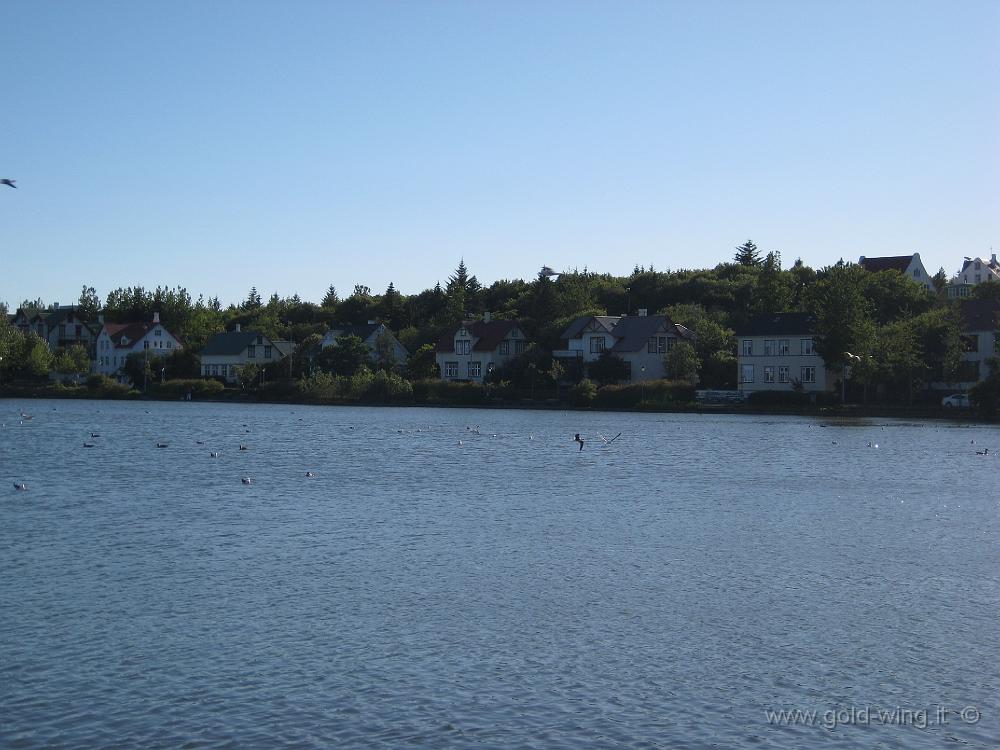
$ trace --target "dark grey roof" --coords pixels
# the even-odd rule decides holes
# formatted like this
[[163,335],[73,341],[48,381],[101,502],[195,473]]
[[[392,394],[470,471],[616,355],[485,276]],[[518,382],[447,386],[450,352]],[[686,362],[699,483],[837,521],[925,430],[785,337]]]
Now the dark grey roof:
[[617,339],[612,352],[633,352],[638,351],[646,347],[648,340],[663,330],[669,335],[675,335],[681,338],[689,338],[693,336],[690,331],[682,326],[677,326],[666,315],[654,315],[650,316],[628,316],[620,318],[612,331],[612,335]]
[[995,331],[997,326],[997,317],[1000,310],[1000,305],[991,300],[979,299],[962,301],[960,308],[962,330],[966,332],[983,331]]
[[794,312],[796,313],[779,313],[756,316],[745,326],[736,331],[736,335],[741,336],[813,334],[815,320],[807,313]]
[[334,326],[331,330],[334,332],[340,332],[339,335],[348,336],[355,336],[365,341],[377,330],[380,324],[376,323],[366,323],[368,324],[350,325],[342,325]]
[[905,272],[913,258],[913,254],[905,256],[892,256],[873,258],[866,257],[859,260],[861,266],[871,272],[879,272],[889,270],[896,270],[901,272]]
[[617,316],[582,316],[573,320],[562,334],[561,338],[568,340],[577,338],[591,321],[595,321],[608,332],[612,330],[620,318]]
[[[209,339],[201,353],[204,355],[215,356],[239,355],[248,345],[256,343],[258,336],[264,335],[255,331],[241,331],[239,332],[228,332],[215,334]],[[270,340],[265,335],[262,340],[270,346]]]

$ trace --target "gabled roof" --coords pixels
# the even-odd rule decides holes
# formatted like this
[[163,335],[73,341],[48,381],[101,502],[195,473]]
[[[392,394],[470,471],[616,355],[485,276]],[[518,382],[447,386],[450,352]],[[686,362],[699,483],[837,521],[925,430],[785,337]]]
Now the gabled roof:
[[49,312],[48,317],[44,320],[49,327],[53,327],[77,317],[78,306],[68,306],[58,308]]
[[609,334],[620,318],[619,316],[582,316],[573,320],[562,334],[561,338],[568,341],[579,337],[591,322],[602,328]]
[[338,333],[338,336],[356,336],[365,342],[382,324],[376,323],[365,323],[367,324],[349,325],[336,325],[331,328],[331,332]]
[[[107,334],[113,346],[119,349],[132,349],[135,343],[155,328],[159,326],[176,340],[175,336],[158,322],[134,322],[130,323],[105,323],[103,329]],[[127,343],[122,345],[122,337],[127,338]]]
[[895,270],[901,272],[905,272],[913,259],[913,254],[904,256],[891,256],[875,258],[862,257],[858,263],[866,270],[872,272],[879,272],[889,270]]
[[991,300],[974,299],[963,301],[960,306],[962,332],[987,331],[995,331],[997,327],[997,318],[1000,311],[1000,304]]
[[673,323],[666,315],[653,315],[651,316],[627,316],[620,318],[612,331],[612,335],[616,338],[616,342],[610,351],[619,353],[638,351],[646,347],[648,340],[663,330],[669,335],[675,335],[680,338],[688,339],[694,336],[688,329]]
[[241,354],[248,346],[257,342],[258,337],[262,337],[267,346],[273,344],[268,337],[257,331],[233,331],[231,332],[217,333],[208,339],[201,353],[202,355],[217,356],[229,356]]
[[[506,320],[496,320],[487,322],[481,321],[465,322],[462,327],[469,331],[474,340],[472,351],[492,351],[515,329],[519,329],[518,321]],[[437,352],[446,353],[454,352],[454,336],[458,329],[439,339],[436,349]]]
[[756,316],[745,326],[735,332],[737,336],[785,335],[813,334],[815,319],[807,313],[793,312],[791,313],[779,313]]

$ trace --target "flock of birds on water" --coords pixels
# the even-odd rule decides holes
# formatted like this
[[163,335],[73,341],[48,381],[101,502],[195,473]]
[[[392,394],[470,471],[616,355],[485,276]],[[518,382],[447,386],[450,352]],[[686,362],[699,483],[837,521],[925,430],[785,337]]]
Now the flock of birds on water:
[[[609,439],[600,433],[595,433],[597,439],[602,441],[601,447],[607,447],[621,437],[621,432]],[[470,435],[479,436],[483,434],[479,425],[467,425],[464,430]],[[34,417],[20,409],[19,414],[19,425],[23,425]],[[572,439],[574,443],[579,444],[579,450],[583,451],[586,440],[578,432]],[[23,492],[28,490],[28,484],[23,481],[15,481],[13,484],[15,491]],[[991,453],[990,449],[986,447],[981,450],[975,450],[976,455],[983,456],[994,456],[998,455],[995,451]],[[879,449],[879,444],[869,439],[864,447],[871,449]],[[245,476],[241,478],[242,485],[253,485],[253,477]],[[157,441],[154,446],[159,449],[169,448],[169,443]],[[82,443],[84,448],[95,448],[97,443],[86,440]],[[305,478],[314,478],[318,475],[312,471],[305,471]],[[240,442],[238,451],[249,451],[249,446]],[[217,451],[212,451],[208,454],[210,458],[219,458],[221,454]],[[90,432],[90,439],[96,439],[101,437],[99,432]],[[460,439],[456,442],[459,448],[466,444],[466,440]],[[245,433],[251,433],[248,423],[243,425]],[[430,431],[429,428],[416,428],[415,432]],[[486,433],[494,438],[498,438],[498,433]],[[196,444],[204,445],[205,441],[197,439]],[[832,440],[831,445],[839,445],[839,440]],[[6,428],[6,423],[0,423],[0,429]],[[534,440],[534,435],[528,434],[528,440]],[[880,430],[885,431],[887,425],[882,425]],[[398,429],[397,433],[405,433],[404,429]],[[976,440],[972,439],[970,443],[975,446]],[[352,430],[356,428],[352,425],[348,428]],[[824,423],[821,427],[827,427]]]

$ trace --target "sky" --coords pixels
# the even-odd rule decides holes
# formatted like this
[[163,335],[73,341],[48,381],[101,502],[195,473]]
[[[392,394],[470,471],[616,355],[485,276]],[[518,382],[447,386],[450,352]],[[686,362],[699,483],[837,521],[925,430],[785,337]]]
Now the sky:
[[787,268],[798,258],[816,268],[859,257],[919,253],[928,271],[957,272],[964,257],[1000,251],[1000,1],[758,2],[419,1],[395,2],[204,0],[71,2],[12,0],[0,4],[0,102],[0,177],[18,180],[16,191],[0,185],[0,299],[13,309],[25,298],[73,304],[86,284],[103,297],[120,286],[183,286],[192,294],[240,303],[251,289],[318,302],[331,283],[345,297],[360,283],[380,294],[390,282],[407,295],[446,281],[461,258],[484,285],[501,278],[533,278],[542,265],[627,275],[636,264],[661,270],[714,267],[749,237],[764,251],[779,251]]

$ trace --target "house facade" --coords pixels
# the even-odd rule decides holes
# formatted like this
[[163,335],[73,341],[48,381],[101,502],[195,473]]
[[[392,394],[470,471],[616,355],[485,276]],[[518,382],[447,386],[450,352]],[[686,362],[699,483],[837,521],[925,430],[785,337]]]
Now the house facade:
[[965,257],[962,268],[954,278],[950,280],[947,286],[947,294],[950,299],[964,299],[972,296],[972,291],[978,284],[991,281],[1000,283],[1000,266],[996,254],[992,254],[990,260],[986,261],[979,257],[973,258]]
[[395,366],[404,366],[409,356],[409,352],[383,323],[369,322],[365,325],[351,325],[339,326],[326,332],[322,340],[321,347],[335,346],[337,337],[346,336],[357,336],[368,347],[373,364],[381,364],[386,361],[390,362]]
[[997,325],[1000,318],[1000,305],[992,300],[964,300],[960,306],[960,314],[964,349],[956,387],[968,389],[989,375],[991,370],[989,360],[997,355]]
[[293,352],[295,346],[292,342],[274,341],[264,334],[256,331],[244,331],[238,323],[233,331],[215,334],[207,342],[200,355],[202,377],[222,378],[230,384],[237,381],[240,368],[250,365],[262,367],[279,362]]
[[749,324],[736,332],[738,343],[738,390],[746,394],[761,391],[793,391],[800,387],[803,392],[829,391],[836,387],[836,375],[828,370],[822,357],[815,350],[812,318],[804,313],[780,313],[754,317]]
[[482,383],[489,374],[526,350],[529,343],[516,320],[492,320],[487,312],[483,320],[463,322],[456,330],[440,339],[436,347],[435,358],[442,380]]
[[648,315],[641,308],[636,316],[585,316],[575,319],[562,334],[563,349],[553,351],[553,357],[564,360],[575,360],[587,364],[594,362],[607,351],[625,361],[628,383],[660,379],[666,377],[665,357],[679,341],[694,341],[694,334],[688,329],[672,321],[664,315]]
[[103,323],[95,342],[95,356],[92,371],[123,381],[124,377],[121,372],[128,355],[136,353],[147,353],[151,356],[166,356],[183,347],[179,339],[163,326],[159,319],[159,313],[154,313],[153,320],[149,322],[119,323]]
[[33,333],[46,341],[51,351],[55,351],[61,347],[67,348],[76,345],[83,346],[92,360],[96,357],[95,343],[101,328],[101,323],[90,323],[80,318],[78,305],[62,305],[56,304],[45,310],[29,310],[19,309],[11,320],[11,324],[23,334]]
[[918,252],[911,255],[872,258],[864,256],[859,257],[859,264],[868,271],[873,273],[890,270],[897,271],[923,286],[929,291],[934,291],[932,276],[928,274],[921,260]]

